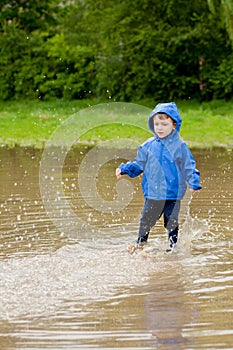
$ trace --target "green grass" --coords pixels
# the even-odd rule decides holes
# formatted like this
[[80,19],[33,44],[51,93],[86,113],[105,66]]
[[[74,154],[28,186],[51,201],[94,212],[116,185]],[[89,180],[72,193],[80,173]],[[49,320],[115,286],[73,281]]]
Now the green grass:
[[[32,101],[0,102],[0,145],[12,147],[16,145],[42,148],[47,140],[58,141],[64,142],[70,133],[82,142],[88,142],[95,143],[101,140],[120,140],[125,138],[139,143],[152,135],[148,130],[147,125],[147,119],[150,112],[156,103],[151,100],[135,102],[136,106],[133,104],[117,104],[115,108],[110,102],[100,105],[101,102],[97,100],[76,100],[72,101],[58,100],[44,102],[38,100]],[[201,103],[190,100],[188,101],[176,101],[183,120],[181,131],[181,137],[191,146],[206,147],[221,146],[233,146],[233,101],[228,102],[222,101],[216,101]]]
[[215,101],[199,104],[192,103],[189,105],[181,102],[179,105],[180,112],[183,117],[183,122],[181,132],[182,137],[191,144],[196,145],[200,145],[215,146],[224,145],[233,146],[233,102]]

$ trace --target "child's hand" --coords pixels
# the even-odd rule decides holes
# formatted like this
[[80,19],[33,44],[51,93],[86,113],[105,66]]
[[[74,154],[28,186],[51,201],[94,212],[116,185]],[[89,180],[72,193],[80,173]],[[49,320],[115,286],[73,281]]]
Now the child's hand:
[[118,180],[121,178],[121,170],[122,169],[118,168],[116,170],[116,176]]
[[189,189],[191,193],[195,193],[196,191],[196,190],[189,188],[191,189]]

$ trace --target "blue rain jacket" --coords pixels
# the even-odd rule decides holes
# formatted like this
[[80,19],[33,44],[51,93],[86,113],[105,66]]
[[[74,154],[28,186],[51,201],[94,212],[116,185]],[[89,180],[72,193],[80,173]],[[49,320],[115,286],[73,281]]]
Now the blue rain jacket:
[[[142,184],[142,190],[145,198],[156,200],[170,200],[183,199],[188,185],[190,189],[198,190],[202,188],[199,182],[200,178],[200,173],[196,168],[196,164],[192,154],[184,141],[179,136],[179,132],[182,121],[176,105],[173,101],[168,103],[161,103],[156,106],[149,116],[148,123],[149,128],[155,135],[142,144],[138,149],[137,155],[134,161],[130,161],[125,164],[123,163],[119,166],[122,175],[127,174],[133,178],[143,173]],[[176,129],[165,138],[161,139],[155,134],[154,127],[153,118],[156,113],[164,113],[171,117],[176,123]]]

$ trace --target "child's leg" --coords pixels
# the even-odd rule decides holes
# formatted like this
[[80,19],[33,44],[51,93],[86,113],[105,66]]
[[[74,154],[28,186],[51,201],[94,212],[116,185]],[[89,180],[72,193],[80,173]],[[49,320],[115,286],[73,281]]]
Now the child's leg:
[[178,221],[180,209],[180,201],[178,200],[175,201],[171,200],[167,200],[165,204],[164,211],[164,225],[168,232],[168,236],[171,248],[177,243],[179,226]]
[[163,213],[165,201],[158,201],[154,200],[146,199],[142,211],[140,221],[139,233],[137,241],[137,243],[143,243],[147,242],[150,230],[155,224],[162,214]]

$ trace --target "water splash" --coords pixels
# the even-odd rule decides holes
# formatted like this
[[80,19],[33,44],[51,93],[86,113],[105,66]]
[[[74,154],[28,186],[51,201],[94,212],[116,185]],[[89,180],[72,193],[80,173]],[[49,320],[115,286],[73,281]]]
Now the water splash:
[[0,279],[5,282],[0,285],[0,319],[9,319],[20,317],[27,315],[47,316],[59,311],[69,301],[87,305],[94,301],[101,301],[113,297],[121,288],[141,286],[146,284],[151,274],[167,268],[167,264],[162,262],[155,264],[151,264],[150,270],[145,269],[145,256],[139,255],[134,258],[128,253],[125,247],[109,245],[105,245],[102,249],[96,249],[94,245],[79,244],[75,244],[71,246],[64,246],[53,253],[35,256],[29,256],[18,259],[14,258],[4,261],[0,261]]
[[181,250],[190,251],[192,247],[193,242],[202,237],[204,233],[210,232],[210,227],[209,223],[207,219],[201,219],[196,216],[192,217],[190,213],[191,203],[193,198],[193,194],[192,193],[187,191],[187,192],[182,202],[181,211],[181,217],[183,217],[184,221],[182,225],[181,225],[179,237],[179,245]]

